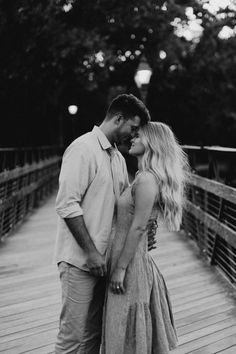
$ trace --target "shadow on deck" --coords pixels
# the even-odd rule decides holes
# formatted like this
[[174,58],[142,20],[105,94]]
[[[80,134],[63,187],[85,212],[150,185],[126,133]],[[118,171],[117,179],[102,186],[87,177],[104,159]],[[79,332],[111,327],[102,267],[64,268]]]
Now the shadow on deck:
[[[46,202],[44,206],[36,210],[19,229],[0,246],[0,353],[9,354],[31,353],[38,354],[52,353],[57,332],[60,303],[60,286],[56,266],[52,263],[56,226],[56,216],[54,210],[54,196]],[[210,268],[202,261],[194,244],[185,238],[183,234],[169,233],[160,230],[157,250],[151,252],[164,276],[170,292],[179,338],[179,347],[171,353],[176,354],[190,353],[199,354],[222,353],[226,354],[236,353],[236,303],[232,296],[233,289],[214,268]]]

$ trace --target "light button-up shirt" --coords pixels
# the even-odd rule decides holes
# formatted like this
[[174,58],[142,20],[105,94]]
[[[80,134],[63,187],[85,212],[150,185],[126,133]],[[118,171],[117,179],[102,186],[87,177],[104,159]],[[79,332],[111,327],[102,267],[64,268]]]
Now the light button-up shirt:
[[[71,218],[82,215],[89,233],[96,247],[102,255],[106,252],[114,221],[113,218],[116,199],[111,167],[111,162],[108,150],[112,146],[101,130],[95,126],[93,130],[75,140],[67,149],[64,154],[62,164],[59,180],[59,189],[56,201],[56,209],[59,216],[56,249],[56,263],[64,261],[80,268],[86,270],[86,254],[78,244],[66,224],[64,218]],[[125,161],[121,154],[117,149],[113,162],[116,173],[116,182],[119,187],[121,194],[128,185],[128,176]]]

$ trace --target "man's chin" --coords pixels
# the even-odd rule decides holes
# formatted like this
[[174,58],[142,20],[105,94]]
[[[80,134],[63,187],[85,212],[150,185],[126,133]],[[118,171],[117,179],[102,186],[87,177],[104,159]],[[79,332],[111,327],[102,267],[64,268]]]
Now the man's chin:
[[128,146],[126,145],[128,144],[119,144],[118,147],[119,151],[123,154],[128,154],[129,152],[130,147]]

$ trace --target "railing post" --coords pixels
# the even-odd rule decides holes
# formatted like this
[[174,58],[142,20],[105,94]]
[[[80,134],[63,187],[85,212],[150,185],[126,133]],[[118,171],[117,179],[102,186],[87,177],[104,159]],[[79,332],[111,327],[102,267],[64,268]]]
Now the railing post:
[[[218,233],[215,233],[214,243],[213,246],[212,255],[210,260],[210,264],[212,265],[216,265],[215,260],[217,252],[218,240],[219,236]],[[218,214],[217,220],[221,221],[223,215],[224,207],[224,203],[223,198],[220,198],[220,204]]]

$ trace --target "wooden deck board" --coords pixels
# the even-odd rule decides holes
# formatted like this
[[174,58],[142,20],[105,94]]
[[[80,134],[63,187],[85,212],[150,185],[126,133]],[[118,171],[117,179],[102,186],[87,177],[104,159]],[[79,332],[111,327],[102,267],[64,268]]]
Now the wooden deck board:
[[[53,263],[53,255],[56,227],[56,216],[54,210],[54,196],[46,202],[44,206],[36,210],[28,219],[5,243],[0,245],[0,353],[9,354],[46,354],[53,353],[55,340],[57,332],[60,307],[60,286],[56,267]],[[236,304],[231,292],[231,288],[217,271],[208,267],[202,260],[196,248],[192,242],[186,240],[182,234],[168,233],[160,227],[159,232],[157,249],[151,252],[165,278],[171,297],[179,339],[179,347],[171,353],[176,354],[190,353],[195,354],[210,354],[215,353],[236,354]]]

